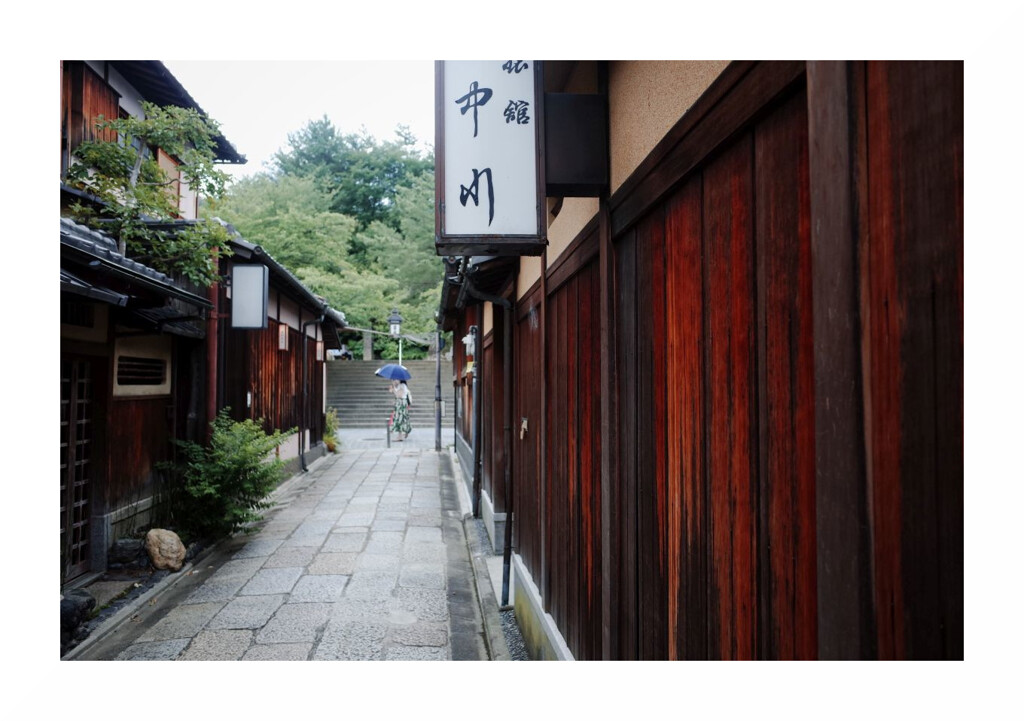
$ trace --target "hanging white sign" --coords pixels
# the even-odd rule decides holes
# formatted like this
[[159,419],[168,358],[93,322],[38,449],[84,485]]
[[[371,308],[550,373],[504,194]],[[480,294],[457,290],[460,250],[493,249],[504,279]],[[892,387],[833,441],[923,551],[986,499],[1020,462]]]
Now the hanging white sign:
[[539,70],[533,61],[443,61],[438,64],[438,130],[442,169],[438,176],[438,254],[538,254],[545,243],[540,210],[542,202],[539,154],[541,110],[538,105]]

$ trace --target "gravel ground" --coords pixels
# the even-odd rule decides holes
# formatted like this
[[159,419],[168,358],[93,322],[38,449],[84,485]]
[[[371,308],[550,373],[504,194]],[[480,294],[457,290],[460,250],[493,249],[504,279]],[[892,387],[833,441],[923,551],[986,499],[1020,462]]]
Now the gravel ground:
[[512,661],[527,661],[531,660],[527,652],[515,615],[514,609],[503,611],[500,612],[502,628]]
[[[528,655],[522,635],[516,619],[514,609],[499,611],[502,629],[512,660],[516,661],[531,660]],[[484,521],[478,518],[474,522],[480,546],[485,548],[490,546],[490,541],[488,537]]]

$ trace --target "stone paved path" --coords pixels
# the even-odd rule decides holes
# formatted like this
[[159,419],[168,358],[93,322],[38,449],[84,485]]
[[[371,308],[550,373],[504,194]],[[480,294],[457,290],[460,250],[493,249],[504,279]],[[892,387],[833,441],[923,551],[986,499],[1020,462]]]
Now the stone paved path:
[[278,504],[255,534],[225,542],[211,556],[196,563],[190,576],[78,657],[83,659],[154,660],[439,660],[489,658],[470,560],[447,453],[398,444],[389,448],[349,448],[315,462],[308,473],[293,478],[279,489]]

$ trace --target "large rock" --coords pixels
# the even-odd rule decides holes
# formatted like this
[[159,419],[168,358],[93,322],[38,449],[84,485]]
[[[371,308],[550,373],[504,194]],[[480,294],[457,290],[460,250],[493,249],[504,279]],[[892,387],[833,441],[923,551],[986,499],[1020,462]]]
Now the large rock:
[[145,545],[147,552],[154,567],[160,570],[178,571],[182,567],[186,554],[186,549],[177,534],[165,529],[152,529],[146,534]]

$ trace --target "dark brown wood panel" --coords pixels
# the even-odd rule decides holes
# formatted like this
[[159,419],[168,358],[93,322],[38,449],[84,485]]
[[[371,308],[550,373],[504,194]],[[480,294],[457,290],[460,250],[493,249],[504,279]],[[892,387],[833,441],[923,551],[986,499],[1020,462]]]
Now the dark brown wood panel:
[[761,582],[761,657],[775,659],[807,659],[816,658],[816,560],[815,549],[813,355],[811,300],[809,198],[807,151],[806,94],[797,93],[762,122],[755,130],[755,179],[758,286],[759,454]]
[[505,341],[504,337],[505,319],[504,310],[499,306],[495,306],[493,316],[493,348],[486,365],[490,386],[489,390],[490,446],[491,451],[486,459],[489,469],[488,477],[489,489],[495,512],[504,513],[506,509],[504,478],[506,455],[504,432],[505,384]]
[[545,397],[548,441],[546,464],[548,539],[544,554],[549,574],[550,600],[549,611],[558,625],[571,652],[578,659],[601,658],[600,522],[601,509],[599,476],[600,442],[596,429],[600,427],[599,406],[594,397],[598,391],[599,337],[597,262],[591,262],[563,282],[548,298],[549,314],[547,352],[548,379]]
[[486,387],[484,391],[487,401],[481,404],[482,421],[481,426],[482,443],[481,450],[481,489],[494,502],[494,478],[500,478],[500,469],[495,473],[495,463],[500,447],[500,427],[495,428],[496,421],[500,423],[501,413],[500,399],[501,393],[499,388],[496,396],[494,386],[495,376],[499,370],[496,364],[496,351],[494,341],[495,336],[492,330],[483,337],[483,345],[482,382]]
[[637,277],[642,280],[636,287],[637,359],[636,391],[640,402],[636,410],[637,417],[638,611],[645,622],[639,625],[639,659],[661,659],[667,657],[667,640],[666,517],[666,397],[670,381],[665,373],[665,319],[664,220],[662,212],[652,212],[637,227]]
[[808,65],[808,116],[813,292],[815,389],[816,509],[818,603],[818,657],[824,659],[875,658],[870,530],[867,505],[863,377],[860,364],[861,332],[859,305],[858,233],[866,227],[867,206],[856,201],[864,181],[863,105],[850,99],[863,96],[863,65],[838,62],[815,62]]
[[616,334],[617,345],[616,350],[618,429],[618,459],[615,489],[615,506],[611,511],[612,535],[617,539],[612,567],[616,569],[616,576],[607,581],[617,586],[617,607],[612,609],[616,656],[620,659],[636,659],[638,654],[637,641],[637,558],[636,497],[638,444],[637,427],[637,409],[641,399],[637,397],[636,379],[639,371],[637,356],[638,333],[636,296],[638,283],[636,242],[635,234],[629,231],[615,245]]
[[581,564],[579,613],[581,618],[581,636],[577,658],[584,660],[600,659],[602,654],[601,561],[601,510],[600,461],[601,454],[599,389],[600,349],[600,326],[598,310],[600,297],[599,273],[596,261],[591,263],[580,273],[579,331],[579,360],[580,382],[579,409],[579,482],[580,504],[579,555]]
[[[516,361],[515,365],[516,407],[514,418],[517,426],[513,441],[516,454],[513,465],[515,498],[514,545],[532,575],[535,584],[539,582],[539,570],[541,566],[541,512],[540,461],[541,411],[541,385],[543,381],[541,371],[540,309],[534,302],[519,303],[520,308],[525,308],[522,318],[517,325],[514,343]],[[522,423],[525,419],[528,429],[522,433]]]
[[710,482],[711,588],[712,658],[751,659],[757,656],[758,613],[756,593],[757,587],[756,399],[754,356],[754,311],[752,141],[747,134],[727,150],[704,172],[705,190],[704,218],[707,295],[705,345],[709,392],[706,415],[709,450],[706,467]]
[[666,318],[668,402],[666,417],[667,445],[667,491],[669,506],[667,526],[669,591],[668,623],[670,633],[668,655],[670,659],[707,659],[708,621],[708,517],[703,426],[705,401],[703,350],[703,303],[704,287],[702,268],[702,182],[699,176],[686,184],[666,205]]
[[866,93],[869,230],[862,255],[868,273],[862,301],[868,339],[865,363],[869,378],[869,474],[873,508],[879,658],[938,658],[963,656],[963,63],[868,63]]
[[153,472],[157,463],[170,459],[172,450],[170,439],[171,429],[169,407],[172,401],[168,396],[151,398],[116,399],[110,402],[106,419],[108,446],[110,455],[105,492],[106,508],[115,508],[124,503],[144,498],[152,491]]

